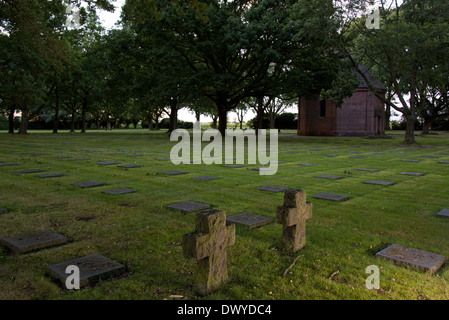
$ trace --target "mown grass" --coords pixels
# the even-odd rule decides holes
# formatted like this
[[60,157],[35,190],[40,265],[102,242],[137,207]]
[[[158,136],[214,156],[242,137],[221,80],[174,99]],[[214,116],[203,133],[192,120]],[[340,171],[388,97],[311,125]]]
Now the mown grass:
[[[448,192],[449,166],[437,162],[449,159],[449,133],[420,137],[416,145],[401,148],[402,135],[395,135],[390,139],[296,137],[293,132],[284,132],[280,137],[279,160],[284,161],[275,176],[261,176],[249,166],[239,169],[224,168],[218,165],[174,165],[158,158],[166,158],[175,142],[170,142],[165,132],[151,133],[144,130],[119,130],[110,132],[91,132],[85,135],[62,132],[57,135],[34,131],[28,136],[0,134],[0,161],[18,163],[13,167],[0,167],[0,207],[8,208],[8,213],[0,215],[0,237],[48,229],[66,235],[70,242],[65,245],[17,256],[0,247],[0,299],[169,299],[170,295],[181,295],[187,299],[198,299],[192,288],[196,266],[196,261],[182,257],[181,236],[194,230],[194,215],[168,210],[165,205],[187,200],[208,203],[230,215],[247,211],[275,218],[277,206],[283,205],[283,194],[258,191],[257,186],[274,185],[305,189],[309,200],[314,203],[313,218],[307,225],[307,247],[299,253],[300,257],[287,275],[282,275],[296,257],[280,254],[282,226],[274,223],[252,230],[237,226],[237,243],[228,250],[229,282],[205,299],[449,299],[449,268],[445,267],[436,274],[430,275],[400,267],[375,257],[375,253],[390,244],[397,243],[449,256],[448,221],[436,217],[436,213],[449,206]],[[94,253],[102,254],[128,267],[125,275],[79,291],[67,291],[48,277],[46,271],[48,265]],[[371,264],[381,268],[381,290],[369,290],[365,288],[366,268]],[[339,203],[314,199],[313,194],[328,192],[349,195],[351,200]],[[21,175],[20,170],[39,169],[66,175],[52,179],[40,179],[33,174]],[[100,191],[126,186],[139,191],[133,194],[117,196],[104,195]],[[123,164],[136,163],[144,167],[126,170],[113,166],[99,166],[97,161],[117,161]],[[103,181],[107,186],[91,189],[80,189],[71,184],[89,180]],[[367,180],[393,181],[396,185],[388,187],[363,184]],[[314,176],[325,173],[344,176],[341,180],[318,179]],[[166,176],[159,173],[168,170],[188,171],[188,175]],[[200,181],[191,178],[202,175],[217,176],[220,180]],[[399,175],[404,171],[426,173],[421,177]],[[55,158],[59,156],[89,159],[83,162]],[[356,168],[377,168],[380,172],[362,172]],[[400,161],[403,159],[418,159],[418,163]],[[317,166],[298,166],[306,161]],[[340,155],[334,158],[324,157],[328,154]],[[48,154],[33,156],[30,152]],[[356,159],[351,156],[361,156],[366,158]],[[440,156],[435,159],[424,155]]]

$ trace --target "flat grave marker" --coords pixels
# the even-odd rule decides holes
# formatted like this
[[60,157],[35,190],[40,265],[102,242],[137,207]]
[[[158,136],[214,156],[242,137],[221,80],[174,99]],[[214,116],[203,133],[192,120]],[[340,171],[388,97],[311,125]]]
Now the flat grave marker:
[[11,237],[3,238],[0,241],[1,244],[16,253],[21,254],[58,245],[64,244],[68,241],[66,237],[48,230],[44,231],[40,231]]
[[304,166],[316,166],[316,164],[308,163],[300,163],[297,165]]
[[341,176],[333,175],[329,175],[323,174],[325,175],[319,175],[314,177],[316,178],[327,179],[334,180],[338,180],[344,178]]
[[110,195],[120,195],[133,193],[137,192],[136,190],[128,188],[117,188],[119,189],[114,189],[110,190],[102,191],[102,193]]
[[0,163],[0,167],[16,166],[18,165],[14,163],[13,163]]
[[422,176],[426,175],[424,173],[412,172],[402,172],[399,174],[403,175],[416,176]]
[[60,281],[65,285],[67,278],[71,275],[66,273],[67,266],[78,266],[80,273],[80,288],[95,284],[101,280],[104,280],[124,273],[126,269],[124,265],[118,263],[100,254],[95,254],[84,257],[60,263],[51,265],[48,267],[49,275]]
[[409,159],[404,159],[401,161],[406,162],[418,162],[421,160]]
[[379,172],[379,170],[375,169],[361,168],[357,168],[359,169],[355,169],[359,171],[376,172]]
[[135,168],[139,168],[143,167],[141,165],[131,164],[126,164],[124,165],[118,165],[118,167],[128,169]]
[[161,174],[168,175],[172,176],[181,175],[187,174],[187,172],[179,171],[166,171],[164,172],[159,173]]
[[75,183],[72,185],[82,188],[93,188],[102,186],[106,185],[104,183],[95,181],[86,181],[84,182]]
[[350,197],[346,195],[342,195],[330,193],[319,193],[321,194],[314,195],[313,198],[318,199],[324,200],[337,201],[337,202],[341,201],[345,201],[350,199]]
[[273,219],[268,217],[254,214],[250,213],[242,213],[231,216],[227,216],[226,221],[227,219],[227,222],[245,226],[251,228],[257,228],[270,223],[273,222]]
[[46,174],[36,175],[36,176],[41,178],[44,179],[52,178],[61,177],[65,175],[58,173],[48,173],[50,174]]
[[45,172],[45,170],[37,169],[29,169],[31,170],[26,170],[20,171],[20,174],[29,174],[40,173]]
[[118,165],[119,163],[120,162],[107,161],[103,161],[101,162],[97,162],[97,164],[105,166],[114,165]]
[[440,164],[449,164],[449,161],[439,161]]
[[8,212],[9,211],[5,208],[0,207],[0,214],[4,214]]
[[257,189],[262,191],[275,192],[285,192],[285,191],[290,189],[288,188],[279,186],[270,185],[266,186],[258,187]]
[[195,179],[205,181],[207,181],[219,179],[221,178],[206,175],[204,176],[193,177],[192,179]]
[[166,207],[170,209],[180,211],[186,213],[195,212],[197,211],[209,209],[212,205],[197,202],[189,201],[184,201],[186,202],[174,203],[176,204],[167,205]]
[[222,165],[222,167],[231,168],[242,168],[245,166],[239,165]]
[[390,186],[396,184],[393,182],[386,181],[372,180],[368,180],[370,181],[366,181],[362,183],[368,184],[384,186]]
[[439,270],[446,260],[446,257],[442,255],[417,249],[404,246],[402,245],[394,244],[377,253],[376,256],[392,261],[395,265],[403,266],[422,271],[429,273],[434,273]]
[[437,212],[437,217],[445,218],[449,218],[449,209],[445,209],[441,210],[438,214]]

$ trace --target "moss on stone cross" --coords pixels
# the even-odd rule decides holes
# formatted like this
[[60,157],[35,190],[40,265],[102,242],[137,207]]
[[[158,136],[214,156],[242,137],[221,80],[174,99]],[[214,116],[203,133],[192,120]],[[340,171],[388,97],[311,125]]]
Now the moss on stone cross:
[[304,248],[306,243],[306,220],[311,219],[312,215],[313,203],[306,201],[306,192],[303,190],[290,189],[284,192],[284,205],[277,208],[276,222],[283,225],[282,251],[289,254],[292,254]]
[[193,258],[197,260],[198,268],[195,281],[195,289],[198,294],[205,296],[218,289],[222,283],[227,280],[226,248],[235,244],[235,224],[227,225],[225,212],[213,209],[209,209],[197,213],[195,222],[196,226],[196,230],[194,233],[184,234],[182,243],[184,257]]

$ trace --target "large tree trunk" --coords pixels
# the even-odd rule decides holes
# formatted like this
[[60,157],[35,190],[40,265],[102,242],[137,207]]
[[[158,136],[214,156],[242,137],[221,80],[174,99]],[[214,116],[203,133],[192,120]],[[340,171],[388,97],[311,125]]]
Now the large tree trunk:
[[154,116],[152,112],[149,112],[148,119],[148,128],[150,131],[154,130],[153,123],[153,118]]
[[276,115],[274,112],[270,112],[270,129],[275,129],[275,125]]
[[177,129],[178,114],[177,102],[174,102],[170,107],[170,116],[169,129],[169,133],[170,133]]
[[224,108],[219,108],[218,111],[218,129],[222,136],[223,137],[225,137],[227,126],[227,115],[228,111]]
[[258,135],[258,131],[262,129],[263,129],[263,123],[264,109],[263,100],[263,96],[262,96],[257,99],[257,115],[256,120],[257,118],[256,129],[256,135]]
[[391,107],[390,106],[386,106],[385,113],[385,130],[389,130],[390,128],[391,111]]
[[424,118],[422,132],[422,134],[428,134],[430,133],[431,121],[428,119]]
[[58,133],[59,115],[60,104],[59,99],[59,92],[57,87],[55,90],[55,99],[56,97],[55,106],[55,111],[53,127],[53,134],[57,134]]
[[22,114],[21,121],[18,133],[23,135],[28,134],[27,130],[29,121],[29,111],[28,106],[21,108]]
[[14,134],[14,122],[15,108],[13,107],[10,108],[9,117],[9,129],[8,133],[13,134]]
[[83,100],[81,116],[81,133],[86,133],[86,123],[87,105],[87,97],[84,97]]
[[405,116],[406,120],[406,124],[405,143],[412,144],[416,142],[415,140],[415,136],[414,131],[415,121],[414,116],[410,114],[406,114]]
[[75,120],[76,112],[74,107],[72,110],[71,119],[71,121],[70,132],[73,133],[75,132]]

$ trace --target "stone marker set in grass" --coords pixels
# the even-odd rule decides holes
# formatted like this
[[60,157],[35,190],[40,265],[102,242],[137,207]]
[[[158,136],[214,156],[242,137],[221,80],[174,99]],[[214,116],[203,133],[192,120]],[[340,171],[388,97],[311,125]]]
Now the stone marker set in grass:
[[306,191],[290,189],[284,192],[284,205],[277,208],[276,222],[283,225],[282,250],[288,254],[292,254],[304,248],[306,243],[306,221],[312,218],[313,203],[306,201]]
[[269,186],[265,186],[257,188],[258,190],[272,192],[283,192],[287,190],[289,190],[289,188],[277,186],[271,185],[267,185]]
[[131,164],[127,164],[125,165],[118,165],[119,168],[131,169],[132,168],[139,168],[143,167],[141,165]]
[[271,218],[254,214],[250,213],[243,213],[235,215],[231,216],[228,216],[226,219],[228,223],[233,223],[251,228],[257,228],[270,223],[274,220]]
[[340,202],[338,201],[344,201],[349,200],[350,197],[346,195],[342,195],[330,193],[319,193],[321,194],[314,195],[313,198],[317,199],[334,201]]
[[114,165],[118,165],[119,163],[120,162],[105,161],[101,162],[97,162],[97,164],[105,166]]
[[82,188],[93,188],[102,186],[106,185],[104,183],[95,181],[84,181],[86,182],[75,183],[72,185]]
[[40,173],[45,172],[45,170],[35,169],[29,169],[31,170],[26,170],[20,171],[20,174],[29,174]]
[[61,177],[65,175],[58,173],[50,173],[48,174],[44,174],[38,175],[36,176],[44,179],[52,178]]
[[79,268],[80,284],[80,288],[85,286],[92,285],[102,280],[124,273],[126,269],[124,265],[118,263],[100,254],[95,254],[56,264],[50,265],[48,268],[48,273],[54,278],[60,281],[65,285],[67,279],[72,273],[66,273],[67,267],[71,266],[75,266]]
[[182,202],[169,205],[165,206],[168,208],[174,210],[180,211],[185,213],[194,212],[202,210],[208,209],[212,206],[211,205],[190,201],[185,201],[187,202]]
[[384,186],[390,186],[396,184],[393,182],[384,181],[372,180],[368,180],[370,181],[366,181],[362,183],[369,184]]
[[216,290],[219,289],[220,285],[226,281],[228,277],[227,273],[226,248],[235,244],[235,224],[226,225],[226,214],[222,211],[211,209],[203,211],[197,213],[195,218],[196,232],[185,234],[182,241],[183,253],[185,257],[197,259],[197,269],[195,281],[195,291],[201,295],[207,295]]
[[9,211],[5,208],[0,207],[0,214],[4,214],[8,212]]
[[438,213],[437,212],[437,217],[448,218],[449,218],[449,209],[443,209],[443,210]]
[[422,176],[426,175],[424,173],[410,172],[402,172],[399,174],[403,175],[416,176]]
[[360,168],[359,168],[355,170],[362,171],[373,172],[377,172],[380,170],[374,169]]
[[47,230],[27,234],[4,238],[0,239],[0,243],[12,251],[16,253],[25,253],[36,250],[50,247],[67,243],[67,239],[65,236],[57,234],[51,231]]
[[114,195],[120,195],[133,193],[137,192],[136,190],[128,188],[117,188],[119,189],[114,189],[110,190],[102,191],[103,194]]
[[392,261],[395,265],[403,266],[420,271],[423,271],[429,273],[434,273],[439,270],[446,261],[446,257],[442,255],[429,252],[396,244],[394,244],[377,253],[376,256]]
[[207,176],[206,174],[206,176],[202,176],[194,177],[192,178],[195,179],[204,181],[217,180],[215,179],[219,179],[221,178],[211,176]]
[[16,166],[18,165],[14,163],[13,163],[0,163],[0,167]]
[[332,175],[328,175],[324,174],[326,175],[319,175],[314,177],[316,178],[327,179],[334,180],[338,180],[344,178],[341,176]]
[[166,171],[164,172],[160,172],[160,174],[174,176],[178,175],[182,175],[187,174],[187,172],[179,171]]

